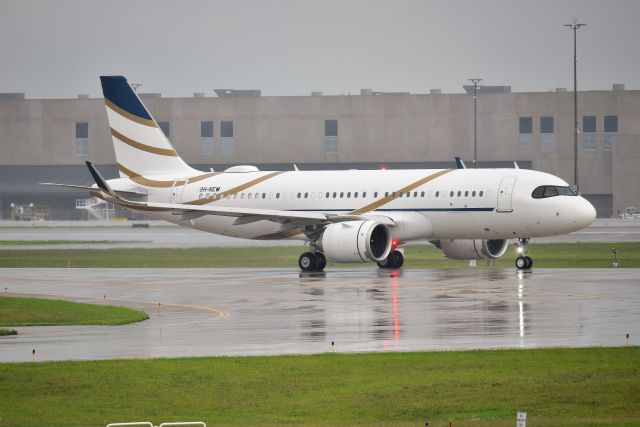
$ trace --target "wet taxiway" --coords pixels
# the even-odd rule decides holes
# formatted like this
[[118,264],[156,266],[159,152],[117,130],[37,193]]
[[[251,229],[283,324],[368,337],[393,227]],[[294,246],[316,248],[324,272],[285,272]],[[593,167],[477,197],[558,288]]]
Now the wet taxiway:
[[496,348],[501,347],[593,346],[622,345],[628,332],[633,343],[640,331],[640,269],[539,269],[523,274],[510,269],[465,269],[386,271],[362,268],[333,270],[322,274],[302,274],[292,269],[0,269],[0,291],[8,295],[33,295],[102,304],[108,303],[139,308],[151,315],[148,321],[120,326],[19,327],[19,336],[0,338],[0,361],[31,361],[34,348],[37,360],[92,359],[221,355],[314,353],[331,351],[332,340],[338,352]]

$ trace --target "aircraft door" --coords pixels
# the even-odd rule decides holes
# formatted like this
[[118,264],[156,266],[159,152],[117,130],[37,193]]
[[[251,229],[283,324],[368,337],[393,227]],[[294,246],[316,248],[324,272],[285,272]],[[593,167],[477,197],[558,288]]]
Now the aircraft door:
[[497,212],[512,212],[512,199],[513,191],[517,177],[513,176],[505,176],[501,180],[497,196]]
[[182,203],[182,194],[186,185],[187,184],[183,181],[179,181],[175,180],[173,184],[171,190],[170,204],[171,203],[178,204]]

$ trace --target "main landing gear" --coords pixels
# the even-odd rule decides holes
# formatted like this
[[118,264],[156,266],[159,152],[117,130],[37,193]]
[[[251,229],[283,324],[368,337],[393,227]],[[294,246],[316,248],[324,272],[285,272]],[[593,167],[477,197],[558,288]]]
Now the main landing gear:
[[377,263],[378,267],[382,269],[394,269],[401,268],[404,262],[404,257],[401,251],[397,250],[392,250],[389,254],[386,260]]
[[299,256],[298,264],[301,270],[305,272],[315,271],[318,272],[323,271],[326,265],[326,258],[323,253],[319,252],[306,252]]
[[528,238],[519,238],[518,247],[517,249],[520,254],[516,259],[515,264],[518,270],[529,270],[533,267],[533,262],[532,258],[526,255],[527,250]]

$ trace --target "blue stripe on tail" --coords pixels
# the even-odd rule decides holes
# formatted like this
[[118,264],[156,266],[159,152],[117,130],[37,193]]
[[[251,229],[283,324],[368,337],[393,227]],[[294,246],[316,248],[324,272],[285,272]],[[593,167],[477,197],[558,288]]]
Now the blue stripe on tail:
[[128,83],[125,77],[121,76],[100,76],[104,97],[117,106],[129,113],[144,119],[153,120],[140,100]]

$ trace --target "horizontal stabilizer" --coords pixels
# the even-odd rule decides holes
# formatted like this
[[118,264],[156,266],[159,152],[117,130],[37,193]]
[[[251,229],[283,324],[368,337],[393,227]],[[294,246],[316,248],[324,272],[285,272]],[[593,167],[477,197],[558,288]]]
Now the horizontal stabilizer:
[[[52,183],[39,183],[42,185],[52,186],[64,188],[71,190],[88,190],[86,191],[99,190],[98,186],[93,187],[77,185],[68,184]],[[119,195],[132,196],[145,196],[149,193],[139,191],[131,190],[114,190],[115,193]]]
[[96,187],[92,187],[76,185],[67,184],[53,183],[40,183],[40,185],[54,186],[72,189],[89,190],[87,191],[96,190],[98,189]]

